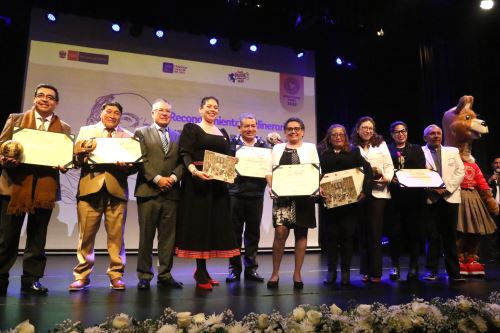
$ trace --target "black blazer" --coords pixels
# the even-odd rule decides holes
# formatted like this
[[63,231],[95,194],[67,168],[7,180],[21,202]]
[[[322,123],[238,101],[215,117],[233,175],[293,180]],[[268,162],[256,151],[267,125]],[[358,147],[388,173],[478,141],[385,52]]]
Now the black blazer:
[[362,167],[365,175],[362,188],[362,192],[367,196],[370,196],[372,191],[372,184],[371,179],[373,178],[371,165],[362,157],[358,148],[353,146],[350,151],[340,151],[339,153],[335,153],[332,149],[323,150],[319,144],[318,153],[322,174]]
[[[409,169],[426,169],[426,162],[424,153],[421,146],[409,143],[407,143],[402,152],[405,159],[404,167],[402,168]],[[400,169],[399,164],[396,147],[394,143],[390,143],[388,146],[395,169]]]
[[135,135],[141,142],[141,148],[144,158],[144,162],[140,165],[136,183],[135,194],[136,197],[151,197],[158,196],[161,192],[159,188],[153,181],[154,177],[158,175],[169,177],[172,173],[177,177],[177,181],[171,190],[165,193],[166,198],[174,200],[179,200],[179,183],[185,171],[179,152],[179,145],[178,145],[180,134],[176,131],[169,128],[168,131],[170,137],[168,150],[167,154],[164,153],[161,140],[154,124],[148,127],[143,127],[136,130]]

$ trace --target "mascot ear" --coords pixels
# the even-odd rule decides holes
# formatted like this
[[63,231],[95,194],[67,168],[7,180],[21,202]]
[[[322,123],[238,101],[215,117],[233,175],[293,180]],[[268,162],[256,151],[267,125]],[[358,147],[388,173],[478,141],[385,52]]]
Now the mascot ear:
[[462,110],[467,109],[472,109],[473,101],[473,96],[467,95],[463,95],[459,100],[459,102],[457,106],[454,111],[457,114],[459,114]]

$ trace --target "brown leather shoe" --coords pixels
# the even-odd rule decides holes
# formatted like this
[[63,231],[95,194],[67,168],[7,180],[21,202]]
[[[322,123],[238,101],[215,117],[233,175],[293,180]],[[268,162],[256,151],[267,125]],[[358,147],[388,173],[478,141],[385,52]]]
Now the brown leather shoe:
[[68,288],[69,291],[80,291],[86,289],[90,286],[90,280],[88,279],[79,279],[70,284]]
[[110,281],[110,288],[114,290],[124,290],[126,289],[125,284],[121,279],[122,278],[116,278],[111,280]]

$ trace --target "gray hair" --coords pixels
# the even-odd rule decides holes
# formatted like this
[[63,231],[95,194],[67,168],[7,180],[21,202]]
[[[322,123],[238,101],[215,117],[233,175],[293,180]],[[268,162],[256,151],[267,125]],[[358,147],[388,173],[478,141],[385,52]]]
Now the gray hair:
[[434,124],[432,124],[430,125],[425,128],[423,133],[424,137],[426,137],[430,131],[434,128],[439,128],[441,131],[441,129],[438,125]]
[[240,125],[241,125],[244,119],[253,119],[257,121],[257,120],[254,114],[250,113],[242,113],[241,115],[240,113],[239,119]]

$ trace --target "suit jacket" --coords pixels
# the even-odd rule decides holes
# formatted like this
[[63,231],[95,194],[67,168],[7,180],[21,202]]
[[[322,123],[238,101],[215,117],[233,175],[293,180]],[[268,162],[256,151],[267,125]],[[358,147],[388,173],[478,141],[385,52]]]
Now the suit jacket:
[[[134,170],[126,171],[122,168],[112,165],[91,165],[83,164],[78,189],[77,198],[81,198],[99,192],[105,184],[108,193],[116,198],[124,200],[128,200],[128,189],[127,176],[136,171]],[[76,141],[92,138],[103,137],[103,127],[102,123],[81,127]],[[115,133],[115,138],[120,138],[133,137],[132,133],[118,126]]]
[[168,153],[164,153],[160,136],[154,124],[148,127],[143,127],[136,130],[134,135],[140,140],[144,161],[139,169],[135,190],[135,197],[153,197],[158,196],[161,192],[158,186],[154,183],[153,179],[158,175],[167,177],[173,174],[177,177],[177,181],[171,189],[165,193],[166,198],[173,200],[179,200],[179,182],[185,172],[185,168],[179,153],[179,145],[178,145],[180,134],[174,130],[168,127],[169,138]]
[[[443,198],[450,203],[460,203],[461,201],[460,185],[464,177],[464,165],[460,157],[458,148],[453,147],[441,146],[441,158],[442,178],[447,190],[451,194],[444,195]],[[422,147],[426,160],[426,169],[437,170],[435,163],[429,148],[426,145]],[[435,198],[435,200],[428,200],[428,203],[433,203],[439,198]]]
[[[58,175],[60,172],[49,167],[20,164],[20,165],[14,168],[2,170],[0,178],[0,195],[4,195],[11,196],[11,191],[12,183],[8,174],[12,174],[22,170],[24,174],[26,170],[35,175],[40,174],[53,173]],[[25,113],[18,113],[14,114],[10,114],[0,135],[0,144],[8,140],[12,140],[14,127],[20,127],[23,117]],[[63,128],[63,134],[71,134],[71,127],[66,123],[60,119],[59,119]],[[58,187],[56,196],[57,200],[60,200],[60,187],[58,183]],[[55,117],[52,117],[51,122],[55,122]]]

